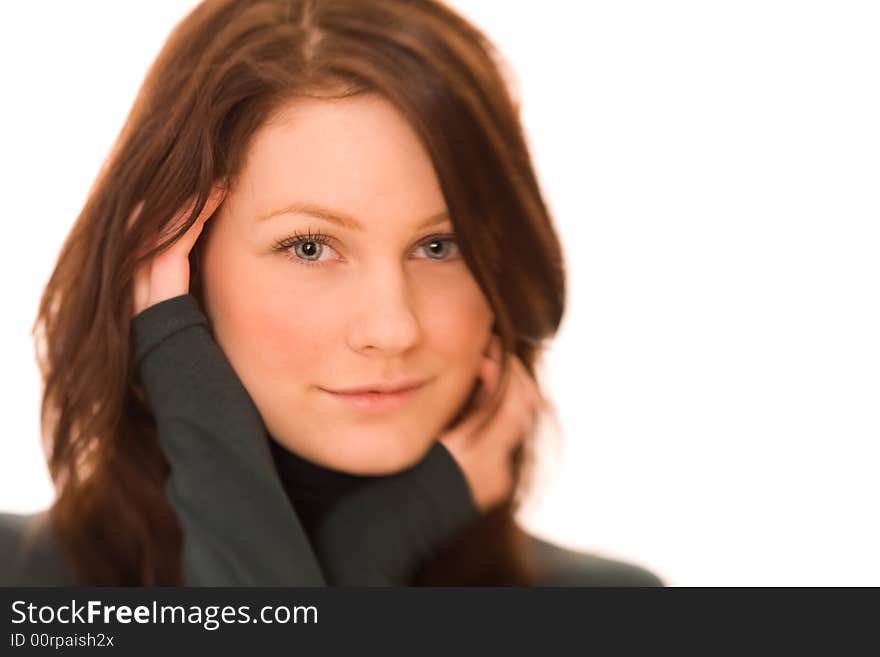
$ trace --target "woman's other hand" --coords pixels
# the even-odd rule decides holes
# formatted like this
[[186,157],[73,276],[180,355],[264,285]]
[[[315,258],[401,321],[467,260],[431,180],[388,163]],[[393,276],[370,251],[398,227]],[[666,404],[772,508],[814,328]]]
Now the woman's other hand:
[[498,411],[486,427],[479,432],[480,425],[490,412],[489,401],[499,383],[502,356],[499,337],[492,335],[479,375],[480,388],[472,410],[455,426],[439,439],[449,451],[463,471],[479,511],[487,512],[507,499],[512,492],[514,482],[511,455],[534,425],[538,413],[545,405],[535,382],[519,359],[514,354],[508,354],[510,372]]
[[[201,233],[205,223],[213,215],[225,196],[225,190],[217,185],[212,191],[203,210],[195,222],[181,238],[141,266],[135,274],[133,284],[134,300],[133,317],[148,308],[160,302],[189,292],[190,282],[189,254]],[[163,236],[176,230],[194,208],[195,199],[192,199],[169,220],[163,232]],[[132,213],[128,222],[129,226],[136,220],[143,206],[141,201]]]

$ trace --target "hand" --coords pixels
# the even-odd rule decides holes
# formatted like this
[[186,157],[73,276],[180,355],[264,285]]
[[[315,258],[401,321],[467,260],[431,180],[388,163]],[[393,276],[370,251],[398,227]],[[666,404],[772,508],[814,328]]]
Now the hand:
[[479,375],[480,389],[472,408],[456,426],[439,438],[464,472],[477,506],[481,512],[487,512],[507,499],[512,492],[514,480],[511,454],[534,425],[537,414],[545,405],[535,382],[519,359],[514,354],[508,354],[510,372],[503,395],[503,399],[497,413],[481,432],[479,428],[489,415],[489,402],[499,382],[502,355],[499,337],[492,335]]
[[[182,237],[140,267],[135,274],[133,284],[134,298],[133,317],[148,308],[160,302],[189,292],[190,280],[189,254],[201,233],[205,223],[213,215],[225,196],[225,190],[218,186],[213,189],[203,210],[195,222]],[[189,215],[195,205],[195,199],[191,199],[166,225],[163,236],[176,230]],[[128,226],[132,225],[139,215],[143,206],[142,200],[129,217]]]

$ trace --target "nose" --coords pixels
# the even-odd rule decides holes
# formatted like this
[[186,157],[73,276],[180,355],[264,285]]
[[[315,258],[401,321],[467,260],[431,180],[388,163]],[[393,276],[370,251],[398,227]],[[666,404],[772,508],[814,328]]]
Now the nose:
[[421,339],[421,330],[415,308],[412,287],[406,273],[399,268],[387,267],[364,276],[360,284],[355,287],[351,302],[356,311],[352,316],[349,332],[349,344],[352,349],[360,353],[390,356],[401,354],[412,348]]

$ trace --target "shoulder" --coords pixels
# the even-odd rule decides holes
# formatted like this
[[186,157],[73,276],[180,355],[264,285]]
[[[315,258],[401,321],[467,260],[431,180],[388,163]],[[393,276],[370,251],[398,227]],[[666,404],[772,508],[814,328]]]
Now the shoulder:
[[539,586],[563,586],[586,587],[596,586],[663,587],[664,583],[656,574],[639,565],[600,556],[596,554],[581,552],[566,548],[527,533],[525,540],[526,546],[539,575]]
[[71,586],[75,584],[52,537],[46,511],[27,514],[20,514],[0,512],[0,586]]

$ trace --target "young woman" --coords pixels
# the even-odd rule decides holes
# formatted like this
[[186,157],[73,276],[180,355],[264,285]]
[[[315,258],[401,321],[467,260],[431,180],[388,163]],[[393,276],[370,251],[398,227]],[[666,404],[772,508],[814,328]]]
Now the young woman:
[[547,407],[533,377],[543,341],[554,336],[563,315],[565,286],[561,249],[536,181],[518,115],[489,40],[447,7],[432,0],[218,0],[203,2],[177,26],[150,71],[129,117],[64,247],[43,298],[34,331],[44,380],[43,429],[58,497],[47,513],[2,519],[3,583],[122,585],[440,585],[660,584],[655,575],[635,566],[568,551],[526,534],[514,520],[527,486],[537,414]]

